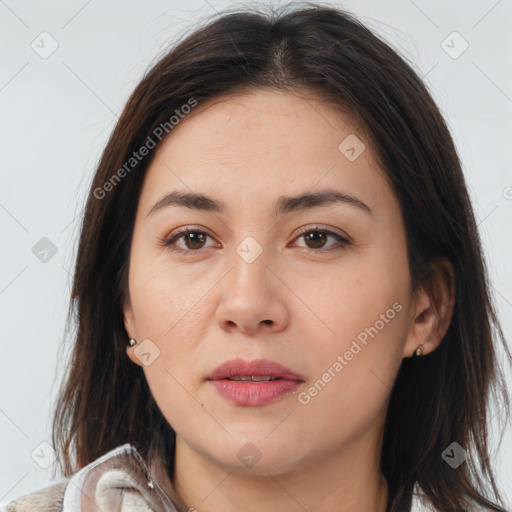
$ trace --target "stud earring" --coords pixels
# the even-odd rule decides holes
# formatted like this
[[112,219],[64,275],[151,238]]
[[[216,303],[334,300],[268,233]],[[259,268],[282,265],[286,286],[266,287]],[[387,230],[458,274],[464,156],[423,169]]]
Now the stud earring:
[[414,356],[421,356],[422,354],[423,349],[423,345],[419,345],[416,349],[414,353]]
[[129,340],[129,345],[132,346],[136,345],[137,342],[133,338]]
[[[422,355],[423,351],[423,346],[421,343],[416,349],[413,354],[413,358],[415,356],[417,357]],[[426,341],[427,342],[429,342],[431,340],[431,336],[429,336]]]

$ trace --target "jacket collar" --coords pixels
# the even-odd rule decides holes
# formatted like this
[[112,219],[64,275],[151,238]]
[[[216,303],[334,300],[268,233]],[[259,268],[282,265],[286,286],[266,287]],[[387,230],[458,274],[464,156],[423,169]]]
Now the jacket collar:
[[121,512],[178,512],[178,508],[172,502],[160,486],[152,477],[147,466],[138,451],[129,442],[113,449],[84,467],[70,477],[64,491],[62,512],[85,512],[89,510],[115,510]]

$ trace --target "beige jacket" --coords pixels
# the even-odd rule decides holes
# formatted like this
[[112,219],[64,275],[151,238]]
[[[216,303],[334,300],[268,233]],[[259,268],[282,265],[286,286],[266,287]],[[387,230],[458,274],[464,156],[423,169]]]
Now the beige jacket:
[[13,500],[3,507],[0,512],[157,512],[178,512],[184,509],[173,503],[150,474],[147,466],[138,452],[132,445],[126,443],[100,457],[72,475],[55,484]]
[[[132,445],[127,443],[112,450],[62,481],[37,491],[15,499],[2,508],[0,506],[0,512],[164,512],[179,512],[187,509],[181,504],[174,504],[152,477],[143,459]],[[435,510],[423,504],[422,493],[416,487],[411,512],[431,512]],[[187,512],[199,512],[192,508]]]

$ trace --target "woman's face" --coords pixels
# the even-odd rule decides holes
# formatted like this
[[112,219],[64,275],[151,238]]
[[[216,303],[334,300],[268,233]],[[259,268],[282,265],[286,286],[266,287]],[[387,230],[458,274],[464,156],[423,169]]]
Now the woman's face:
[[[129,273],[129,299],[124,306],[125,328],[138,345],[126,349],[131,360],[143,367],[150,389],[161,411],[176,432],[179,449],[234,471],[273,474],[310,465],[339,453],[375,454],[391,389],[403,356],[410,356],[420,342],[414,320],[418,313],[412,301],[405,233],[399,205],[370,151],[369,143],[346,116],[321,101],[282,92],[260,91],[199,104],[160,145],[147,171],[138,206],[131,249]],[[187,226],[192,233],[178,234],[170,246],[163,244]],[[172,197],[153,208],[169,193]]]

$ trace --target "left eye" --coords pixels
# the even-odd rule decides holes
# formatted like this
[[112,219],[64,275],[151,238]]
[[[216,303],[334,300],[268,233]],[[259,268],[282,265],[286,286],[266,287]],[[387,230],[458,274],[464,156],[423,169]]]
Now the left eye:
[[[171,237],[160,240],[160,244],[167,247],[176,252],[196,252],[200,249],[204,248],[204,244],[210,235],[203,231],[191,228],[184,228],[171,236]],[[338,243],[338,248],[342,248],[350,244],[348,240],[339,234],[327,229],[320,229],[317,227],[302,230],[294,240],[303,238],[307,245],[304,249],[308,252],[321,252],[326,250],[324,246],[326,241],[329,237],[334,238]],[[183,239],[186,247],[181,247],[177,246],[177,242]],[[217,243],[217,247],[221,244]]]
[[312,252],[318,252],[325,249],[323,245],[329,237],[335,238],[338,243],[339,247],[337,248],[342,248],[345,246],[351,244],[348,240],[339,234],[327,229],[322,229],[315,227],[314,229],[308,228],[300,233],[298,237],[299,239],[302,238],[306,241],[306,244],[310,243],[314,245],[306,247],[307,251]]

